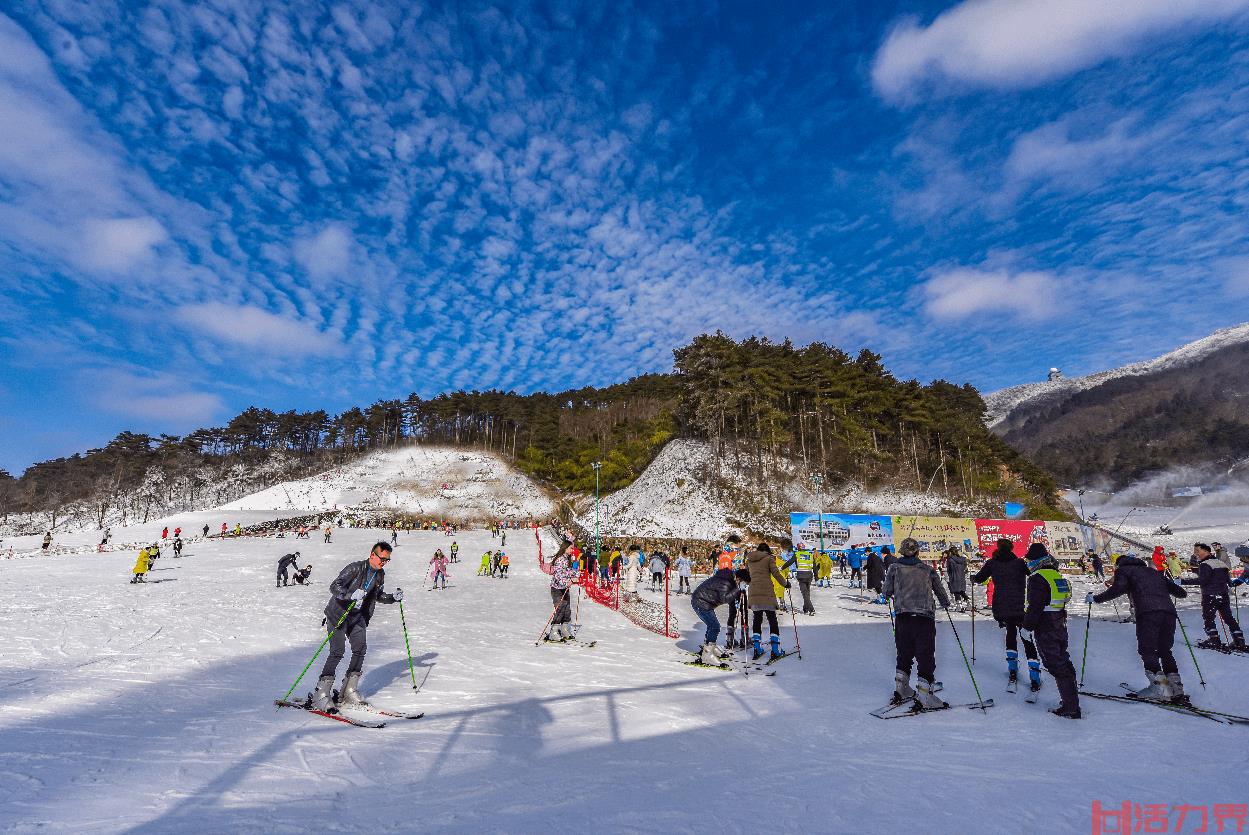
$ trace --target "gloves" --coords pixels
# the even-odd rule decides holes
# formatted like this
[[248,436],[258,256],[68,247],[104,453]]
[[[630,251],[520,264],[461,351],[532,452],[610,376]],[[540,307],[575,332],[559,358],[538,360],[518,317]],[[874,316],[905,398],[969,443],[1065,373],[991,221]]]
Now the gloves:
[[395,602],[400,602],[403,600],[404,596],[403,590],[400,588],[396,588],[392,595]]
[[1018,632],[1019,637],[1025,642],[1031,644],[1035,643],[1032,630],[1020,628]]
[[1090,591],[1086,596],[1085,601],[1088,606],[1094,603],[1094,593]]
[[365,593],[363,589],[357,589],[353,591],[349,598],[352,602],[356,603],[360,603],[365,597]]

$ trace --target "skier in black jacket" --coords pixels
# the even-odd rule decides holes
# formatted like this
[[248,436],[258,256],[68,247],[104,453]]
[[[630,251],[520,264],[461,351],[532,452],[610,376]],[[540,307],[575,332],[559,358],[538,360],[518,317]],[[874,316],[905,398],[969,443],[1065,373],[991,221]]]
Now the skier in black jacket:
[[288,571],[293,571],[297,572],[300,570],[297,561],[300,555],[298,551],[292,554],[287,554],[280,558],[277,564],[277,587],[288,586]]
[[1131,552],[1117,559],[1113,581],[1108,589],[1100,594],[1088,593],[1086,603],[1106,603],[1124,594],[1128,594],[1136,615],[1136,631],[1139,653],[1150,681],[1149,685],[1136,693],[1136,697],[1182,704],[1188,703],[1172,649],[1177,621],[1177,612],[1171,598],[1187,597],[1187,592],[1163,572],[1159,572]]
[[737,579],[731,566],[720,568],[693,591],[690,598],[692,607],[699,618],[706,626],[706,632],[698,659],[699,663],[712,666],[722,665],[722,658],[731,655],[728,648],[721,650],[716,644],[721,627],[718,617],[714,611],[719,605],[735,605],[740,592]]
[[1049,711],[1062,718],[1081,719],[1076,673],[1068,652],[1068,635],[1065,608],[1071,596],[1070,583],[1061,573],[1057,562],[1042,543],[1032,543],[1026,555],[1027,566],[1030,572],[1027,583],[1027,604],[1020,636],[1034,643],[1047,669],[1053,677],[1060,695],[1061,704]]
[[330,586],[331,596],[324,610],[327,628],[332,630],[329,644],[330,650],[315,691],[311,698],[311,707],[324,710],[332,705],[332,692],[337,666],[345,655],[346,643],[350,642],[352,655],[340,695],[340,703],[368,706],[357,690],[366,650],[366,630],[377,602],[391,604],[403,600],[403,591],[397,588],[393,595],[384,592],[384,568],[391,558],[392,546],[381,540],[372,547],[368,559],[347,564]]
[[1198,646],[1221,650],[1225,647],[1220,639],[1215,618],[1216,614],[1222,617],[1231,634],[1233,647],[1239,650],[1246,649],[1244,636],[1231,608],[1229,587],[1232,583],[1230,575],[1230,566],[1216,555],[1212,548],[1204,543],[1195,543],[1192,556],[1198,561],[1197,579],[1180,579],[1181,585],[1199,585],[1202,593],[1202,607],[1203,623],[1207,638],[1199,642]]
[[[990,579],[994,582],[992,612],[999,626],[1007,631],[1005,639],[1008,670],[1008,682],[1013,684],[1018,678],[1018,630],[1024,619],[1028,570],[1026,562],[1014,554],[1011,540],[1003,538],[997,540],[997,547],[992,556],[972,578],[972,583],[981,584]],[[1023,641],[1029,669],[1030,685],[1033,691],[1040,689],[1040,663],[1035,646],[1029,638]]]

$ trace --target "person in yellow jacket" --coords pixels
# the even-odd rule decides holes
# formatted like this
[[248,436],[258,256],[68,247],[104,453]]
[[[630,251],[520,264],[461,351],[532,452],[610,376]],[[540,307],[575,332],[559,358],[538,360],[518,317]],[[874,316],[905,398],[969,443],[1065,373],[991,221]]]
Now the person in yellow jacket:
[[784,571],[783,566],[784,562],[784,558],[783,554],[779,554],[774,558],[778,572],[771,577],[771,580],[778,603],[778,610],[785,611],[785,587],[777,578],[778,575],[784,578]]
[[130,583],[136,583],[145,582],[145,574],[149,571],[151,564],[151,560],[147,547],[140,550],[133,569],[134,575]]
[[815,558],[815,562],[817,586],[824,587],[831,585],[832,558],[825,552],[817,552]]

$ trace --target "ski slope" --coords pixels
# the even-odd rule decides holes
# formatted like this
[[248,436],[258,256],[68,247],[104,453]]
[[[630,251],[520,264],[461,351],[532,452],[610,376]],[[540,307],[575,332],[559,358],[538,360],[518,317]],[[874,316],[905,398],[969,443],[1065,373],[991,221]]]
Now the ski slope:
[[[582,598],[579,608],[582,638],[599,640],[597,648],[533,645],[551,607],[532,538],[516,530],[509,537],[512,579],[476,578],[474,556],[494,544],[487,532],[466,532],[447,591],[423,591],[429,555],[452,540],[435,532],[402,533],[385,584],[408,591],[404,607],[420,691],[413,692],[397,606],[377,606],[361,690],[381,706],[428,711],[423,720],[364,730],[274,706],[317,647],[327,583],[343,564],[363,557],[379,531],[337,530],[333,544],[270,538],[194,541],[183,560],[160,559],[148,585],[129,585],[132,552],[0,560],[0,629],[6,637],[0,677],[0,831],[151,832],[722,832],[1074,831],[1088,828],[1090,802],[1238,802],[1237,782],[1186,779],[1192,768],[1223,775],[1244,769],[1249,730],[1142,706],[1085,700],[1086,720],[1071,723],[1045,714],[1053,686],[1037,706],[1005,693],[1000,632],[980,620],[974,629],[980,690],[999,703],[986,714],[965,709],[883,722],[866,714],[886,701],[892,685],[893,651],[888,619],[849,610],[878,608],[841,598],[847,588],[815,590],[819,614],[800,621],[803,657],[781,660],[774,678],[685,667],[681,650],[696,647],[702,631],[684,599],[676,598],[682,640],[663,639]],[[1087,685],[1106,691],[1141,679],[1130,625],[1094,620]],[[1186,654],[1181,663],[1199,703],[1249,714],[1247,659],[1199,651],[1210,689],[1201,692]],[[938,674],[952,703],[976,698],[947,623],[938,630]],[[314,587],[273,588],[275,560],[297,546],[314,566]],[[959,633],[971,649],[972,623],[960,614]],[[1077,666],[1084,620],[1072,619]],[[1201,631],[1191,604],[1184,611],[1190,635]],[[792,647],[793,631],[785,619],[784,645]],[[1020,775],[1008,791],[1002,775]],[[297,692],[311,689],[315,668]]]

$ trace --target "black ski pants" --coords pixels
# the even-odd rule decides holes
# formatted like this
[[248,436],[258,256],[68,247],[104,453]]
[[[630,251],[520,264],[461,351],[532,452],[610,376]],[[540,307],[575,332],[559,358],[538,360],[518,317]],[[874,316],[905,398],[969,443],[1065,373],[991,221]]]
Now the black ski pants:
[[1208,636],[1217,637],[1218,633],[1215,618],[1216,614],[1222,617],[1224,623],[1230,631],[1233,638],[1239,636],[1243,637],[1240,626],[1233,613],[1230,601],[1227,596],[1202,595],[1202,612],[1205,631]]
[[1177,663],[1172,650],[1177,622],[1176,613],[1163,611],[1152,611],[1138,614],[1136,618],[1136,633],[1139,653],[1146,671],[1153,673],[1163,672],[1173,674],[1178,672]]
[[559,589],[552,587],[550,590],[554,614],[552,620],[552,625],[567,623],[571,622],[571,587],[564,589]]
[[1079,703],[1076,672],[1070,657],[1068,647],[1068,633],[1064,611],[1060,619],[1051,619],[1044,630],[1040,630],[1034,633],[1035,643],[1043,664],[1053,678],[1058,689],[1063,707],[1078,707]]
[[804,614],[814,614],[815,610],[810,595],[811,589],[812,573],[809,571],[798,571],[797,576],[798,583],[803,603],[802,610]]
[[756,610],[752,612],[752,633],[756,635],[760,635],[764,616],[767,616],[768,623],[770,634],[779,636],[779,627],[776,610]]
[[896,615],[895,645],[897,654],[896,669],[910,675],[912,664],[916,665],[919,678],[932,682],[935,675],[935,619],[923,615],[907,613]]
[[366,639],[366,626],[362,618],[349,616],[340,628],[331,633],[329,645],[330,650],[321,673],[321,677],[333,677],[340,662],[344,658],[347,642],[351,644],[351,657],[346,673],[360,673],[362,669],[367,648]]
[[[1004,617],[997,620],[999,627],[1006,630],[1005,642],[1007,651],[1018,652],[1018,632],[1023,622],[1023,614]],[[1038,660],[1037,650],[1034,644],[1025,640],[1024,647],[1026,658],[1030,660]]]

